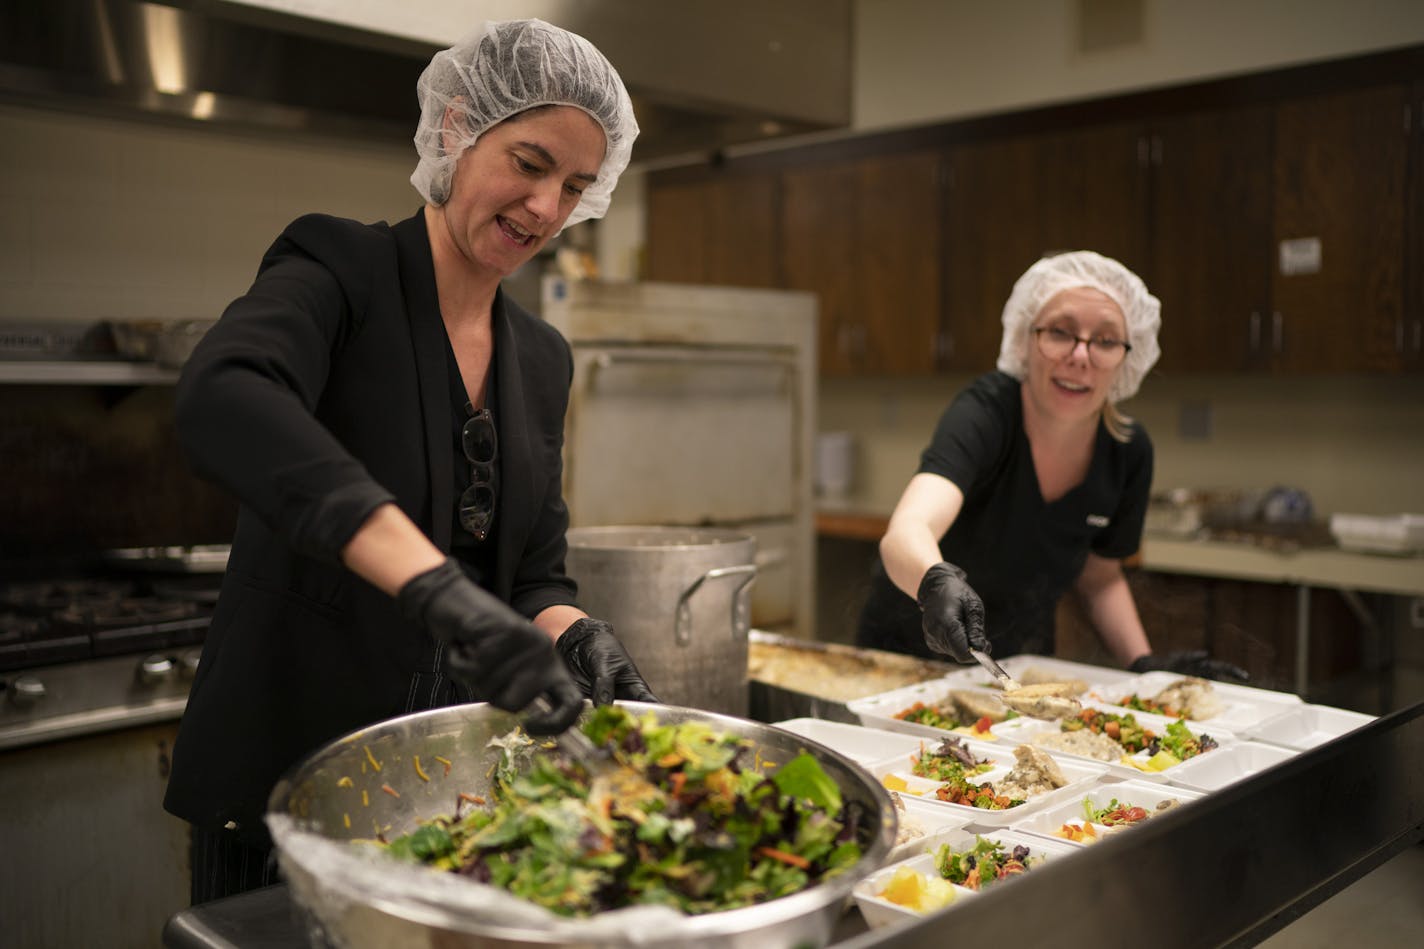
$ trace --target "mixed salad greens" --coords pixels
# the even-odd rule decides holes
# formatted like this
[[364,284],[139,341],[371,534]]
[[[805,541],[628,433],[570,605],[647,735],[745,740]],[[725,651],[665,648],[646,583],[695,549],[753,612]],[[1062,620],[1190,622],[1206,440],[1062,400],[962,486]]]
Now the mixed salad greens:
[[976,758],[957,735],[943,740],[934,750],[926,750],[922,745],[920,751],[912,757],[912,773],[921,777],[943,781],[956,777],[981,774],[993,769],[996,765],[988,759]]
[[951,882],[976,890],[995,881],[1023,873],[1043,858],[1030,856],[1030,848],[1024,845],[1016,845],[1006,852],[1004,843],[976,836],[976,842],[973,848],[957,851],[948,844],[941,844],[935,855],[935,864],[941,876]]
[[811,755],[802,752],[768,775],[757,770],[749,743],[697,721],[660,725],[651,711],[640,717],[615,705],[596,708],[582,728],[596,746],[611,749],[623,772],[592,775],[583,766],[557,750],[517,755],[507,748],[494,775],[488,803],[468,813],[437,817],[384,846],[392,856],[473,877],[566,916],[583,916],[634,904],[663,904],[694,914],[746,906],[794,893],[851,867],[863,853],[855,838],[861,805],[843,801],[839,788]]
[[1095,733],[1104,734],[1118,742],[1128,754],[1144,750],[1156,737],[1155,733],[1138,723],[1135,716],[1130,713],[1118,715],[1085,706],[1076,716],[1062,719],[1061,731],[1068,732],[1086,729]]

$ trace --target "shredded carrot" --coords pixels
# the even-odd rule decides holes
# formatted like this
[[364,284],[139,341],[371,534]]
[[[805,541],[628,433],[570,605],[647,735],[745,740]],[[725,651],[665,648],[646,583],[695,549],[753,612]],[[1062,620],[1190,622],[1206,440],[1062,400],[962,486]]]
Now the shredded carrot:
[[457,795],[458,800],[464,801],[478,805],[483,806],[486,802],[485,798],[463,792],[461,792]]
[[669,782],[673,796],[678,796],[681,792],[685,784],[687,775],[683,772],[674,772],[669,775]]
[[427,782],[430,780],[428,776],[421,767],[418,755],[414,755],[413,758],[414,769],[417,774],[423,781]]
[[362,802],[363,806],[369,806],[369,801],[368,792],[364,789],[362,789]]
[[655,763],[662,767],[670,768],[682,763],[683,757],[675,752],[669,752],[660,757]]
[[398,791],[397,791],[388,784],[383,784],[381,788],[384,792],[396,798],[401,796]]
[[343,816],[344,827],[349,830],[351,826],[349,814],[344,813]]
[[450,772],[452,764],[449,759],[437,755],[433,758],[444,766],[444,775],[448,776]]
[[762,855],[804,870],[810,868],[810,862],[801,856],[783,851],[769,846],[762,846],[756,851]]
[[382,766],[373,756],[368,746],[363,746],[366,757],[376,772],[380,773]]
[[343,788],[349,788],[354,786],[354,783],[349,776],[344,776],[337,781],[337,786]]

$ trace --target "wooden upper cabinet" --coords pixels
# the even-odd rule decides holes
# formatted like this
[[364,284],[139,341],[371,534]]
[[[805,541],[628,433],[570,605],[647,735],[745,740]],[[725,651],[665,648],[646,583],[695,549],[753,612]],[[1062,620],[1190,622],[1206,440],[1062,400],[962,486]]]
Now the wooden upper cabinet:
[[935,371],[941,308],[940,233],[940,159],[937,152],[883,156],[793,169],[782,174],[781,267],[787,288],[816,292],[820,302],[820,367],[822,375],[873,374],[925,374]]
[[1272,270],[1272,311],[1269,329],[1271,365],[1283,370],[1312,372],[1397,371],[1405,365],[1399,330],[1404,321],[1405,181],[1409,139],[1409,89],[1400,84],[1286,101],[1277,106],[1275,120],[1275,265]]
[[950,149],[944,250],[945,294],[944,365],[949,369],[982,372],[995,367],[1002,333],[1001,313],[1015,280],[1045,250],[1036,232],[1037,198],[1034,186],[1037,150],[1034,139],[1017,138],[954,147]]
[[1406,226],[1405,305],[1396,333],[1396,346],[1403,355],[1403,367],[1410,372],[1424,372],[1424,81],[1413,83],[1411,88],[1409,122],[1410,137],[1406,181]]
[[1145,137],[1139,126],[1107,125],[961,145],[950,149],[944,263],[946,278],[945,367],[980,372],[994,367],[1002,335],[1001,312],[1017,278],[1042,255],[1071,250],[1092,249],[1139,271],[1146,257],[1147,210]]
[[1272,197],[1271,110],[1261,106],[1186,115],[1153,123],[1148,148],[1151,170],[1151,218],[1150,263],[1141,275],[1162,303],[1160,368],[1170,371],[1235,371],[1264,365],[1271,293]]
[[649,280],[751,287],[775,287],[781,283],[777,265],[778,184],[775,175],[738,174],[692,182],[650,186],[647,195],[648,236],[647,275]]

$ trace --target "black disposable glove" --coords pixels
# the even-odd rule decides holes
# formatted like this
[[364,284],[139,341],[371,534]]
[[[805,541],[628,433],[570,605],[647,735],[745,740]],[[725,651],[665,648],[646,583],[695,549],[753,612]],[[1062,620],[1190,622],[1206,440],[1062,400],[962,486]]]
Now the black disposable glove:
[[1129,668],[1131,672],[1168,671],[1180,674],[1229,682],[1242,683],[1249,681],[1249,674],[1243,669],[1231,663],[1210,658],[1205,650],[1166,653],[1166,655],[1146,654],[1135,659]]
[[637,669],[632,659],[615,635],[611,623],[591,618],[581,618],[569,626],[556,641],[556,647],[580,688],[595,706],[609,704],[615,699],[654,702],[658,701]]
[[582,694],[563,663],[558,660],[551,638],[498,599],[471,581],[453,559],[447,559],[444,563],[411,579],[398,591],[398,603],[405,617],[427,629],[437,641],[447,644],[448,668],[452,676],[470,688],[474,695],[506,711],[516,712],[528,707],[537,697],[544,696],[548,707],[524,718],[524,728],[533,735],[562,733],[574,722],[583,707]]
[[969,586],[961,569],[945,561],[930,566],[918,587],[917,603],[923,614],[922,626],[926,643],[933,651],[947,655],[962,663],[974,661],[969,651],[971,647],[988,653],[990,649],[984,630],[984,607],[977,593]]

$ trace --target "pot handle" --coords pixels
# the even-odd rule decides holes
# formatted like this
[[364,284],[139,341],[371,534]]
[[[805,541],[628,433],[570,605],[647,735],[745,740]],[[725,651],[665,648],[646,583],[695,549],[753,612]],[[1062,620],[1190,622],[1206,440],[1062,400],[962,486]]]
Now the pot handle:
[[679,646],[688,646],[691,641],[691,616],[690,599],[706,581],[729,576],[744,576],[733,595],[731,609],[731,621],[734,638],[746,638],[750,623],[749,597],[744,596],[746,589],[755,578],[757,567],[754,563],[734,566],[713,568],[707,571],[694,581],[679,597],[676,608],[675,639]]

